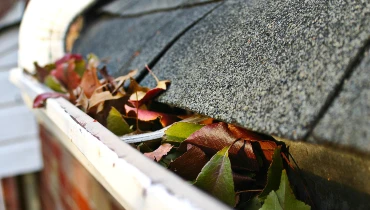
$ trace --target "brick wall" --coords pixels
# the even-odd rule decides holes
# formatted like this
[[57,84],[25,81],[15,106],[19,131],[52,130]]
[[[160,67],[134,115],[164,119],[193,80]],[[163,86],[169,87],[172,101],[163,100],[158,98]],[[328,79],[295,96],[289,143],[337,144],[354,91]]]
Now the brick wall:
[[122,210],[123,208],[104,188],[72,155],[69,151],[60,144],[56,138],[47,131],[44,127],[40,126],[40,133],[42,144],[42,150],[44,162],[44,168],[40,175],[40,182],[39,186],[42,209],[81,210]]
[[[3,178],[1,181],[2,190],[4,206],[5,206],[6,210],[19,210],[20,208],[20,195],[18,189],[18,181],[16,177],[10,177],[8,178]],[[0,204],[0,210],[2,207],[1,202]]]

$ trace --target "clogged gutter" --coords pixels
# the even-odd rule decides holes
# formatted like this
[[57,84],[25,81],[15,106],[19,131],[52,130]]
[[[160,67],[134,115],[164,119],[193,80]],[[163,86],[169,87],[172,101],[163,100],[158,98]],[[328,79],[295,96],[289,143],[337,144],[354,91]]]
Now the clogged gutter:
[[[229,124],[212,119],[193,115],[183,110],[156,103],[153,99],[168,88],[169,80],[161,81],[147,68],[157,82],[157,87],[151,89],[140,86],[132,77],[137,73],[133,70],[127,75],[114,78],[109,75],[104,67],[98,70],[99,60],[95,55],[89,55],[86,61],[82,56],[74,54],[68,54],[51,65],[41,66],[35,63],[36,72],[35,77],[56,92],[40,94],[35,98],[33,108],[42,108],[48,98],[64,97],[102,124],[115,134],[120,136],[150,159],[157,162],[203,190],[216,197],[227,204],[238,209],[310,209],[310,206],[296,199],[289,185],[289,181],[286,170],[294,169],[288,159],[289,153],[284,143],[277,141],[271,137],[260,134]],[[99,71],[103,79],[99,80],[97,75]],[[301,198],[309,203],[309,197]],[[295,174],[289,173],[290,177]]]

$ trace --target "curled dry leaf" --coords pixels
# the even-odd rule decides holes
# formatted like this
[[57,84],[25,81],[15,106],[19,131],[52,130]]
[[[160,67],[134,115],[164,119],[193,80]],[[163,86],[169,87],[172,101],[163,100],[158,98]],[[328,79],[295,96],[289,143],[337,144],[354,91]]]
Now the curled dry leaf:
[[168,80],[159,81],[158,79],[146,64],[146,67],[147,69],[157,82],[157,86],[154,88],[147,91],[139,90],[145,92],[146,92],[144,96],[143,93],[140,97],[136,97],[135,93],[132,94],[129,101],[134,107],[139,107],[144,104],[150,101],[164,91],[165,91],[170,83],[170,81]]
[[97,105],[101,104],[108,100],[113,100],[118,99],[123,97],[124,95],[120,93],[115,94],[117,95],[112,95],[112,93],[108,91],[98,92],[96,89],[95,92],[94,92],[89,100],[89,109],[96,106]]
[[272,138],[264,136],[255,132],[251,131],[245,129],[234,125],[228,124],[228,128],[234,136],[238,139],[240,138],[244,140],[248,140],[252,142],[257,142],[259,145],[264,155],[264,157],[268,162],[268,164],[270,164],[272,159],[272,156],[277,145],[273,140],[272,142]]
[[[187,144],[195,145],[199,147],[208,154],[212,155],[224,147],[233,144],[229,151],[232,164],[234,169],[252,171],[259,171],[260,166],[254,150],[258,149],[262,151],[266,159],[270,164],[273,151],[276,147],[276,143],[269,140],[263,140],[265,136],[252,132],[236,126],[221,122],[219,123],[215,123],[205,126],[188,137],[180,146],[180,150],[184,151]],[[256,143],[259,147],[254,147]],[[241,141],[233,142],[239,139]]]
[[257,171],[259,170],[259,166],[258,161],[254,153],[252,145],[249,141],[237,141],[235,144],[234,141],[238,139],[233,134],[228,128],[228,124],[222,122],[204,126],[195,132],[186,139],[180,147],[184,148],[184,145],[189,144],[195,145],[199,147],[208,154],[212,155],[223,148],[232,145],[229,151],[231,160],[233,162],[233,166],[242,170]]
[[212,124],[214,120],[213,118],[208,118],[200,122],[199,123],[199,124],[206,125]]
[[52,93],[44,93],[37,96],[34,100],[33,104],[33,108],[39,108],[44,106],[45,102],[48,98],[57,98],[62,97],[68,99],[68,98],[65,94],[54,92],[50,92]]
[[85,92],[81,92],[81,94],[80,94],[78,99],[76,101],[76,106],[81,108],[84,112],[87,112],[89,105],[89,100],[84,93]]
[[135,94],[132,93],[139,92],[143,92],[145,93],[149,91],[151,89],[147,87],[144,87],[140,85],[132,78],[130,78],[130,82],[128,90],[128,94],[131,94],[132,100],[136,99],[137,100],[141,99],[142,98],[137,98],[135,97],[134,99]]
[[[125,81],[133,77],[137,74],[137,70],[134,70],[130,71],[127,75],[121,76],[117,78],[114,80],[117,84],[115,89],[111,92],[114,94],[115,93],[124,85]],[[135,80],[132,79],[130,84],[130,88],[132,83],[134,80],[136,84],[137,84]]]
[[95,68],[89,68],[91,69],[86,69],[81,80],[80,87],[82,88],[83,92],[87,98],[90,98],[96,89],[101,86],[101,84],[97,76],[97,69]]
[[165,144],[160,145],[157,149],[152,152],[146,153],[144,153],[145,156],[149,158],[158,162],[161,160],[164,155],[168,155],[166,154],[171,150],[173,146],[172,145],[168,143],[163,143]]
[[130,117],[130,113],[134,113],[134,115],[131,115],[132,116],[136,117],[136,115],[138,119],[142,121],[152,121],[158,119],[159,119],[162,126],[165,127],[177,121],[179,121],[178,120],[177,116],[167,114],[158,112],[151,111],[147,110],[139,109],[125,105],[125,109],[128,116]]
[[245,129],[231,124],[227,124],[227,127],[228,129],[236,139],[243,138],[241,139],[248,140],[262,140],[266,139],[266,137],[255,132],[251,131]]
[[188,180],[195,180],[198,175],[204,166],[209,160],[207,156],[199,147],[191,145],[189,149],[182,155],[176,159],[169,165],[169,169],[175,172],[175,173]]
[[162,81],[164,85],[161,85],[165,87],[163,88],[159,88],[157,87],[148,91],[138,99],[136,99],[136,95],[134,94],[131,96],[129,102],[135,107],[139,107],[144,104],[152,100],[156,97],[161,93],[166,90],[167,85],[171,84],[170,83],[170,81],[166,80],[168,81]]
[[270,141],[260,140],[258,141],[257,141],[260,146],[261,149],[263,153],[268,165],[271,164],[273,157],[274,152],[277,147],[277,145],[274,141]]

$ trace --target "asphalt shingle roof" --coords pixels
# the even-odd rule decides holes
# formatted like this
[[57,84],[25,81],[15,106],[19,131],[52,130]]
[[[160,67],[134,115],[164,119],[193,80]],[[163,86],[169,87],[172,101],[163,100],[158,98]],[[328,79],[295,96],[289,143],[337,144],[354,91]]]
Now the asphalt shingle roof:
[[[125,74],[128,70],[136,68],[143,69],[144,64],[150,64],[158,77],[172,81],[171,87],[157,100],[184,108],[253,130],[294,140],[305,140],[332,143],[362,151],[370,152],[369,125],[370,102],[369,97],[369,55],[365,54],[370,37],[370,3],[353,1],[321,1],[261,0],[210,2],[191,4],[184,0],[173,2],[187,5],[186,8],[172,5],[160,8],[127,6],[129,1],[119,1],[124,10],[117,10],[118,6],[106,6],[103,11],[114,16],[103,17],[88,27],[73,51],[85,54],[93,52],[102,57],[110,57],[109,69],[115,76]],[[143,79],[142,84],[153,86],[154,82],[150,76]],[[147,1],[139,1],[133,5],[140,5]],[[130,8],[142,8],[142,10],[130,10]]]

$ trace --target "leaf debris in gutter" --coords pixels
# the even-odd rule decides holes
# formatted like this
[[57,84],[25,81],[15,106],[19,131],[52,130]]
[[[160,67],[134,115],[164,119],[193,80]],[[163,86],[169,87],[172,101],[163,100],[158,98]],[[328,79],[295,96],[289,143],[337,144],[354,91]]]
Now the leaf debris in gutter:
[[[277,141],[271,137],[257,133],[229,124],[212,119],[197,116],[183,110],[161,107],[166,105],[156,103],[153,99],[169,88],[170,81],[166,80],[160,81],[146,65],[147,70],[152,74],[157,83],[156,87],[152,89],[141,86],[133,78],[138,70],[133,70],[126,75],[115,78],[109,75],[105,67],[98,69],[101,60],[91,53],[86,60],[79,54],[66,54],[64,57],[51,64],[40,66],[35,62],[36,73],[34,77],[56,92],[41,94],[35,98],[33,108],[40,108],[44,106],[48,98],[64,97],[106,127],[115,134],[120,136],[149,158],[167,168],[201,189],[216,197],[227,204],[238,209],[244,209],[248,207],[264,209],[311,209],[308,205],[296,199],[289,185],[289,180],[286,172],[291,165],[288,159],[289,155],[288,149],[283,142]],[[103,78],[99,80],[98,71]],[[310,198],[302,198],[308,202]]]

